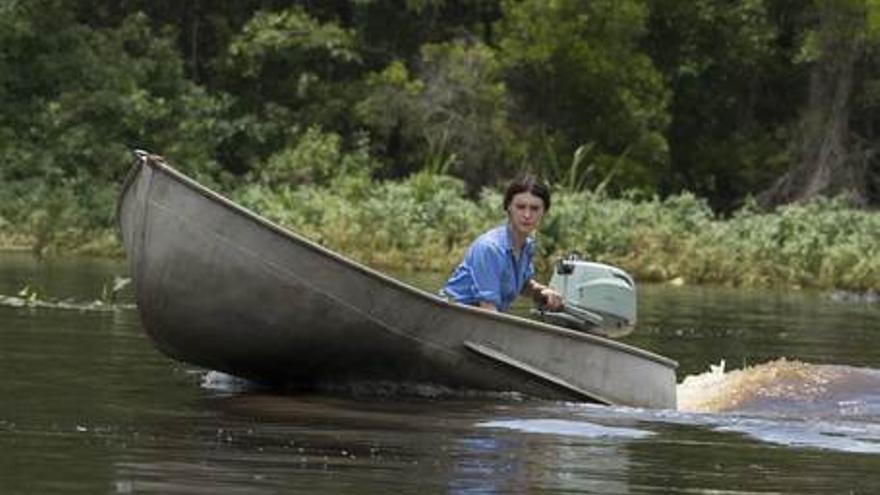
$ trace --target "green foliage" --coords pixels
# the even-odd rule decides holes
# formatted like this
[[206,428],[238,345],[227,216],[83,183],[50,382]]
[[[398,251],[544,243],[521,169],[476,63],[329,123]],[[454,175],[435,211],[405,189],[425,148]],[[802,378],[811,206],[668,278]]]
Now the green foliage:
[[258,11],[232,40],[225,55],[220,61],[222,87],[239,98],[239,105],[233,113],[236,122],[234,136],[224,144],[228,151],[227,159],[231,167],[240,171],[249,169],[286,146],[292,129],[317,125],[327,129],[347,129],[352,118],[349,111],[359,94],[357,81],[361,73],[361,59],[353,32],[332,22],[321,22],[299,7],[278,11]]
[[128,166],[128,147],[143,147],[166,150],[179,156],[189,172],[199,174],[214,168],[209,148],[219,132],[213,117],[224,105],[186,80],[169,34],[152,32],[142,14],[129,16],[120,25],[100,32],[75,23],[67,4],[47,1],[9,4],[0,15],[2,25],[14,27],[0,34],[0,61],[17,60],[15,70],[3,73],[0,94],[0,213],[18,234],[12,238],[26,239],[38,256],[52,250],[109,250],[116,244],[109,231],[116,194],[116,184]]
[[688,201],[678,204],[666,204],[675,214],[666,216],[650,227],[636,226],[637,238],[624,256],[612,256],[612,260],[630,268],[644,279],[655,280],[681,279],[691,283],[708,283],[747,286],[839,287],[857,290],[867,290],[878,286],[877,265],[880,260],[880,252],[873,241],[880,232],[880,219],[877,215],[850,209],[842,198],[835,200],[819,200],[803,205],[785,207],[774,213],[761,213],[745,208],[728,220],[713,219]]
[[297,188],[283,187],[272,189],[262,185],[245,188],[237,199],[273,220],[328,246],[367,263],[385,267],[414,268],[428,270],[445,270],[468,242],[483,229],[503,218],[497,205],[492,209],[496,214],[488,214],[482,206],[466,199],[464,182],[448,176],[418,173],[403,181],[375,182],[364,176],[341,176],[334,180],[330,189],[311,186]]
[[28,246],[36,255],[42,256],[52,252],[73,252],[111,254],[119,253],[120,248],[110,228],[115,202],[118,193],[113,184],[96,183],[82,179],[64,179],[57,185],[50,185],[38,179],[0,183],[0,218],[6,218],[5,224],[0,221],[0,234],[14,247]]
[[269,158],[263,167],[257,169],[256,174],[259,181],[273,187],[285,185],[313,184],[326,187],[334,178],[348,176],[368,176],[377,166],[369,154],[369,143],[364,139],[357,143],[355,149],[350,153],[343,153],[340,136],[334,133],[324,133],[317,127],[311,127],[296,138],[295,144],[278,152]]
[[448,43],[423,46],[418,73],[412,74],[397,60],[369,78],[369,94],[357,107],[363,121],[384,145],[382,151],[387,155],[397,155],[400,162],[397,167],[398,174],[424,169],[437,173],[452,173],[464,179],[473,190],[510,172],[516,148],[511,130],[507,124],[507,91],[500,79],[499,66],[493,50],[482,44],[456,41]]
[[0,93],[3,117],[0,121],[0,159],[5,165],[0,174],[5,180],[19,180],[36,176],[55,183],[64,178],[89,176],[101,181],[118,180],[125,169],[128,147],[145,147],[175,152],[194,169],[211,168],[210,144],[218,129],[211,125],[211,116],[222,110],[222,104],[186,80],[179,57],[171,41],[171,33],[154,33],[142,15],[132,15],[117,27],[101,31],[91,30],[75,23],[61,3],[46,2],[47,11],[40,10],[34,1],[9,10],[6,21],[15,20],[19,28],[14,39],[6,39],[1,49],[7,57],[24,57]]
[[[849,208],[843,199],[817,201],[764,214],[747,205],[728,220],[716,217],[705,200],[688,193],[661,199],[654,197],[642,198],[634,193],[621,199],[597,193],[556,190],[552,208],[538,236],[540,250],[539,272],[546,273],[554,259],[574,251],[589,259],[612,263],[630,271],[641,281],[677,281],[744,286],[785,286],[876,290],[880,285],[880,251],[875,240],[880,236],[880,216]],[[375,182],[363,177],[349,178],[344,186],[336,181],[331,188],[250,188],[240,200],[284,225],[338,251],[374,266],[445,271],[457,263],[470,242],[481,232],[503,221],[500,190],[486,189],[477,200],[466,200],[463,182],[448,176],[420,173],[404,181]]]
[[530,141],[539,145],[533,155],[543,161],[547,159],[541,153],[549,139],[554,155],[566,156],[583,142],[594,142],[593,159],[599,177],[606,177],[618,163],[621,167],[615,174],[615,185],[622,189],[638,186],[655,187],[660,183],[667,163],[667,150],[663,133],[669,121],[666,110],[669,94],[652,62],[639,48],[638,42],[644,35],[648,10],[643,2],[608,0],[589,2],[566,0],[550,2],[529,0],[504,2],[504,16],[499,24],[501,58],[509,86],[521,110],[522,127],[527,128]]
[[759,262],[760,270],[757,275],[768,282],[799,286],[844,287],[861,290],[871,289],[878,274],[878,257],[880,253],[876,241],[880,231],[880,219],[878,215],[853,209],[846,204],[845,198],[829,199],[820,198],[803,205],[784,207],[772,214],[745,211],[727,223],[720,234],[733,244],[733,250],[743,253],[743,257]]
[[[241,34],[229,47],[229,55],[233,64],[248,78],[254,78],[276,68],[268,65],[281,64],[287,67],[310,67],[317,71],[323,71],[325,76],[331,73],[326,71],[335,63],[345,64],[358,61],[360,56],[353,50],[353,40],[351,32],[331,23],[322,24],[298,7],[278,12],[259,11],[243,28]],[[305,73],[301,72],[297,77],[302,78]]]
[[258,11],[228,47],[228,55],[224,62],[230,77],[240,77],[245,84],[256,85],[250,88],[249,97],[279,102],[301,103],[314,97],[316,91],[321,92],[321,83],[343,76],[362,61],[354,45],[353,33],[331,22],[321,23],[303,10],[297,7],[277,12]]
[[745,196],[766,188],[788,167],[793,124],[799,116],[799,102],[806,98],[807,73],[793,62],[797,49],[797,39],[809,14],[809,2],[774,2],[762,0],[745,0],[736,2],[651,0],[651,13],[648,23],[649,33],[645,47],[675,95],[670,108],[672,122],[668,134],[673,168],[662,182],[660,192],[687,190],[708,198],[715,209],[731,210]]
[[362,59],[353,32],[330,20],[323,22],[299,6],[277,11],[257,10],[236,34],[230,37],[229,43],[217,58],[215,84],[230,103],[220,123],[224,131],[214,151],[226,170],[238,175],[260,167],[271,157],[289,152],[290,143],[298,138],[299,130],[314,126],[337,132],[346,132],[345,139],[354,139],[352,107],[359,98]]

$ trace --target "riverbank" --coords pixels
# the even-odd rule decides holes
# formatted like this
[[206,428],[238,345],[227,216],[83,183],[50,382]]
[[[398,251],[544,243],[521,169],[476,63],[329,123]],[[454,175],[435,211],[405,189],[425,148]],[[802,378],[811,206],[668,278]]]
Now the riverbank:
[[73,228],[48,240],[42,239],[37,235],[25,229],[19,229],[12,227],[5,231],[0,231],[0,252],[29,252],[38,257],[60,257],[72,255],[112,258],[119,258],[124,256],[124,251],[113,229],[107,228],[82,231]]
[[[718,218],[703,200],[687,193],[663,199],[630,195],[619,199],[588,192],[570,192],[556,191],[553,206],[539,234],[540,255],[539,272],[548,273],[553,260],[570,252],[579,252],[583,257],[620,266],[642,281],[753,287],[781,287],[835,289],[863,292],[880,290],[880,214],[849,208],[843,201],[822,199],[765,213],[747,205],[729,218]],[[417,174],[404,181],[378,182],[355,178],[340,179],[325,187],[271,188],[255,183],[225,191],[232,199],[307,237],[359,261],[381,269],[445,272],[455,265],[475,235],[504,220],[499,190],[485,190],[476,200],[466,197],[463,182],[445,175]],[[29,250],[48,257],[75,254],[118,256],[123,254],[114,230],[110,226],[76,229],[73,221],[47,235],[7,223],[0,230],[0,249]]]
[[30,236],[23,234],[16,234],[12,232],[0,232],[0,252],[13,252],[32,251],[34,243],[34,239]]

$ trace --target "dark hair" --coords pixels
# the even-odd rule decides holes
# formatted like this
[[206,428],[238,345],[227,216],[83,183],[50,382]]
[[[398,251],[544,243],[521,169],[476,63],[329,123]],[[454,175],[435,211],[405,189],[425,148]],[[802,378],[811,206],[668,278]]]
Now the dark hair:
[[545,211],[550,210],[551,200],[551,194],[549,188],[534,175],[524,175],[512,181],[508,186],[504,196],[504,200],[503,204],[504,210],[508,209],[514,196],[519,193],[528,192],[540,198],[543,202]]

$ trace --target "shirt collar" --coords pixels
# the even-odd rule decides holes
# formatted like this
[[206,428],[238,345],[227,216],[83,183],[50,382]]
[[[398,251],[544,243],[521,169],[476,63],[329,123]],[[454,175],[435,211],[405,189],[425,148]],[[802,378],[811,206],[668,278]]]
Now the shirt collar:
[[[513,238],[512,229],[510,223],[506,222],[504,225],[502,240],[504,248],[508,251],[513,252]],[[534,236],[531,235],[527,237],[523,248],[525,253],[529,255],[533,254],[535,242]]]

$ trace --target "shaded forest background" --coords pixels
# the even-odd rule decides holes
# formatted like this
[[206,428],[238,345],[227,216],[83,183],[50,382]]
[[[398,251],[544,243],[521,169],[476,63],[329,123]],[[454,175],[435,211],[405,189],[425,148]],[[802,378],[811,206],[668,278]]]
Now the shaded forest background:
[[246,197],[284,187],[329,187],[340,176],[397,181],[423,174],[455,177],[471,199],[522,170],[538,172],[564,191],[602,192],[613,197],[665,198],[692,193],[722,217],[745,208],[770,208],[819,196],[842,197],[847,205],[872,208],[880,203],[877,156],[880,97],[880,9],[876,0],[373,0],[244,0],[228,2],[201,0],[1,0],[0,5],[0,230],[25,227],[32,235],[50,237],[67,228],[111,227],[114,195],[137,147],[161,153],[179,168],[218,189]]

